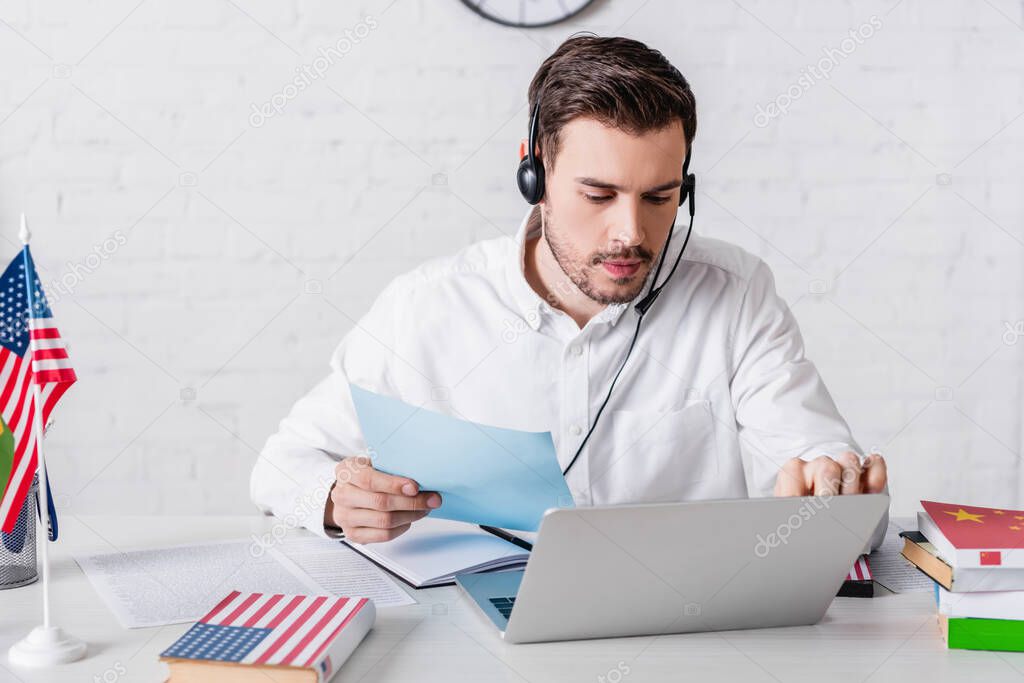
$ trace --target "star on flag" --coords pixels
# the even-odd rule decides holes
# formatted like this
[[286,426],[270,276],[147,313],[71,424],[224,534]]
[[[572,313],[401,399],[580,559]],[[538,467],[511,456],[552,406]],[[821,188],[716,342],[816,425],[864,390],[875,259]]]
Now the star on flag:
[[[983,514],[975,514],[967,512],[960,507],[956,512],[945,510],[944,513],[955,517],[957,522],[963,521],[967,520],[982,523]],[[996,514],[1003,514],[1000,512],[996,511]]]

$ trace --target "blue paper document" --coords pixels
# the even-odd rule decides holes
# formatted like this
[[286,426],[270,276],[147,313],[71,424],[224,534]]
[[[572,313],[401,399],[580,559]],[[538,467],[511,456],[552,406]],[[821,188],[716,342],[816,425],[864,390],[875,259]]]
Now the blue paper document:
[[546,509],[573,506],[573,500],[560,470],[550,432],[528,432],[482,425],[432,411],[350,385],[353,400],[374,467],[384,472],[408,477],[417,481],[422,490],[439,491],[443,504],[429,514],[436,517],[519,530],[536,531]]

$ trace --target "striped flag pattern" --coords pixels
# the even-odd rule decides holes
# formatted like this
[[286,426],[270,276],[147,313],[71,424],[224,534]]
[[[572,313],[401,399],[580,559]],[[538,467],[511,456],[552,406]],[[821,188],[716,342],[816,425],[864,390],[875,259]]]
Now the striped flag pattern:
[[301,667],[313,667],[328,647],[352,619],[368,602],[368,598],[358,598],[251,593],[247,594],[233,591],[160,656],[173,658]]
[[13,463],[0,500],[0,529],[9,533],[16,521],[37,467],[37,450],[35,441],[34,418],[35,405],[33,382],[39,385],[43,425],[47,422],[59,399],[77,378],[69,360],[65,345],[56,327],[27,244],[0,277],[0,413],[13,434],[15,446]]
[[873,578],[868,561],[867,555],[860,555],[845,580],[848,581],[871,581]]

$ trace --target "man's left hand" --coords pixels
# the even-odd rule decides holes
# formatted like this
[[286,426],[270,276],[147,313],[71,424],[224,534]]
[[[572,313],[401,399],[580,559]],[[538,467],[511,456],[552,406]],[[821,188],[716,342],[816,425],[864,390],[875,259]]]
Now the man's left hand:
[[859,456],[850,450],[834,459],[823,455],[809,461],[798,458],[793,458],[784,464],[777,478],[774,492],[775,496],[835,495],[865,493],[878,493],[883,491],[887,481],[886,463],[880,454],[874,453],[867,455],[862,462]]

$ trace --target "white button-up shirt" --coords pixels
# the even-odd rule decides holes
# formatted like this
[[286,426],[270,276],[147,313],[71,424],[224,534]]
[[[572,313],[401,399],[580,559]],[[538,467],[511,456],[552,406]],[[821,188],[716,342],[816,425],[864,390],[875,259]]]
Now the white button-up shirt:
[[[449,257],[432,260],[393,281],[333,353],[330,374],[297,403],[267,443],[252,473],[251,496],[260,508],[324,535],[323,506],[338,459],[366,451],[348,387],[349,382],[430,409],[488,425],[552,433],[560,466],[564,470],[582,442],[628,347],[638,316],[632,304],[610,304],[581,329],[571,317],[543,301],[524,277],[524,245],[539,229],[535,212],[527,211],[514,239],[504,237],[476,243]],[[773,274],[762,260],[737,246],[693,233],[677,272],[643,320],[637,343],[594,432],[565,479],[577,505],[676,501],[770,495],[780,467],[788,458],[861,452],[812,362],[806,358],[797,322],[775,289]],[[661,278],[665,277],[683,240],[685,228],[676,230]],[[742,452],[749,456],[746,476]]]

